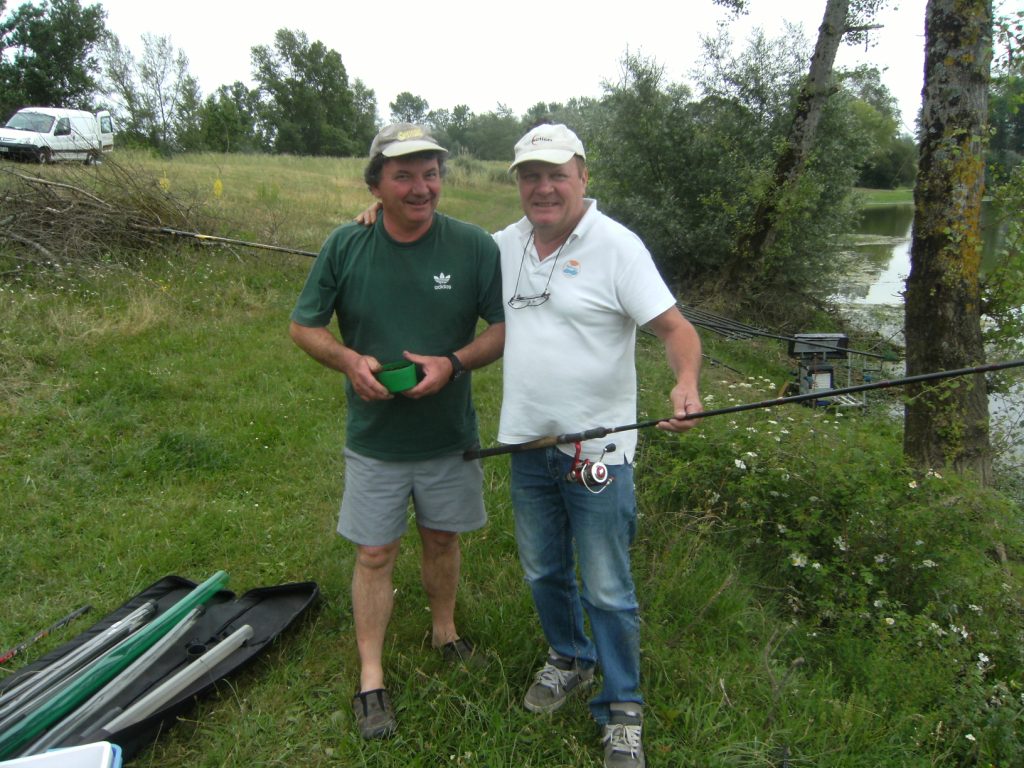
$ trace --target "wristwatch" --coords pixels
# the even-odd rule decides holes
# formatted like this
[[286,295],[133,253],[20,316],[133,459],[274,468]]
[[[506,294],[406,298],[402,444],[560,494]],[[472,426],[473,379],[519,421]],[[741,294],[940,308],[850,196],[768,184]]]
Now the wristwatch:
[[464,367],[458,357],[453,352],[446,355],[452,366],[452,372],[449,382],[454,381],[460,377],[465,371]]

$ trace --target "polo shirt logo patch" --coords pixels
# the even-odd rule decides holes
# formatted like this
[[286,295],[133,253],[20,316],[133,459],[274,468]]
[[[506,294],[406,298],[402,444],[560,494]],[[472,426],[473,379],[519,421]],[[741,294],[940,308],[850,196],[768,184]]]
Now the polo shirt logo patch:
[[578,276],[581,270],[581,263],[575,259],[570,259],[562,269],[562,273],[567,277],[572,278]]
[[442,272],[432,278],[435,281],[434,290],[452,290],[452,286],[450,285],[451,275],[446,275]]

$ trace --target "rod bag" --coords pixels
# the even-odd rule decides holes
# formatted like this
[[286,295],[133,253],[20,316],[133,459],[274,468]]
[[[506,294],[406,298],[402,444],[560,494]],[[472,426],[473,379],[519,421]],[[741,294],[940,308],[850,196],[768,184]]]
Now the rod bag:
[[[212,692],[218,681],[234,674],[255,660],[319,598],[319,586],[314,582],[300,582],[252,589],[239,597],[227,589],[219,590],[206,604],[201,615],[183,636],[147,665],[105,705],[48,748],[68,747],[106,740],[121,747],[123,761],[128,760],[151,743],[199,698]],[[157,617],[195,589],[198,584],[180,576],[172,575],[160,579],[74,638],[0,682],[0,702],[8,691],[38,675],[147,602],[155,602]],[[118,715],[245,625],[251,626],[251,636],[240,646],[145,718],[111,733],[102,728]]]

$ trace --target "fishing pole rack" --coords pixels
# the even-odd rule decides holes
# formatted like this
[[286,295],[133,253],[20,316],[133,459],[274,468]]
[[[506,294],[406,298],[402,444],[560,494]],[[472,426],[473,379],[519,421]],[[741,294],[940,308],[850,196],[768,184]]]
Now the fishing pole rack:
[[[794,388],[799,395],[808,395],[818,392],[826,392],[836,388],[836,364],[845,361],[846,379],[846,387],[852,383],[852,366],[847,335],[839,333],[805,333],[796,335],[789,341],[788,356],[796,362],[797,367],[794,373],[796,380]],[[863,395],[856,397],[851,394],[833,394],[820,399],[810,398],[804,402],[810,407],[863,408],[866,404],[866,399]]]

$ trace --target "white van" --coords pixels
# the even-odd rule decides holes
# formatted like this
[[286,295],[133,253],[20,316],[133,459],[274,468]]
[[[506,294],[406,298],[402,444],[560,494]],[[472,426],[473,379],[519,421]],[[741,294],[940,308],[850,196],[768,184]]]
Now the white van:
[[79,160],[88,163],[99,161],[104,153],[112,151],[114,136],[113,123],[109,112],[102,111],[95,113],[79,110],[43,107],[27,107],[16,112],[0,130],[0,158],[14,158],[46,163],[62,160]]

